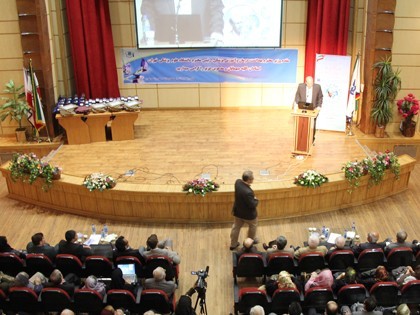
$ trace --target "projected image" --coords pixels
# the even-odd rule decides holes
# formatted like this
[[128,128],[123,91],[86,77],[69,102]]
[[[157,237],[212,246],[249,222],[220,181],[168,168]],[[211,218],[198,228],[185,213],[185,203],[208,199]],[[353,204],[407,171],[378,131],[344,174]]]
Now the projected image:
[[182,48],[203,47],[280,47],[282,7],[282,0],[266,0],[262,1],[256,0],[135,0],[136,18],[136,25],[138,48],[169,48],[178,47]]

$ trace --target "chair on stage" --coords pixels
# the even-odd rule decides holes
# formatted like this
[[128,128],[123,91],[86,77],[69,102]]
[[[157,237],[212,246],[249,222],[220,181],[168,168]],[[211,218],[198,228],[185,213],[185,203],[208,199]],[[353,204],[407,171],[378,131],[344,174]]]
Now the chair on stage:
[[85,262],[85,275],[93,275],[99,278],[110,278],[113,270],[113,265],[111,261],[107,258],[103,256],[87,256]]
[[161,314],[168,314],[172,313],[175,309],[175,298],[174,294],[170,299],[165,292],[161,290],[151,289],[146,289],[141,292],[140,303],[140,313],[145,312],[152,309]]
[[101,295],[97,292],[93,290],[89,289],[77,289],[74,294],[74,308],[75,312],[82,313],[92,313],[96,314],[100,313],[104,306],[103,299]]
[[262,306],[267,313],[268,311],[269,303],[268,298],[265,292],[255,287],[249,287],[243,288],[239,290],[237,286],[235,286],[234,295],[234,306],[235,314],[243,313],[248,314],[250,310],[253,306],[258,305]]
[[405,247],[399,247],[391,249],[387,256],[387,268],[388,270],[392,270],[397,268],[401,266],[412,266],[414,262],[413,250],[411,248]]
[[115,259],[115,263],[116,267],[118,264],[134,264],[135,266],[136,274],[138,278],[144,278],[145,276],[144,271],[144,267],[141,262],[137,257],[133,256],[120,256]]
[[269,276],[280,273],[282,271],[286,271],[290,273],[291,274],[295,274],[296,272],[297,263],[294,259],[293,254],[289,253],[274,253],[268,255],[268,258],[266,270],[266,275]]
[[350,284],[344,286],[339,289],[337,296],[337,301],[340,306],[345,305],[350,306],[357,302],[362,303],[363,303],[366,297],[367,297],[367,293],[366,289],[363,284]]
[[16,254],[8,252],[4,252],[6,253],[0,253],[0,270],[4,273],[14,277],[20,272],[25,270],[25,267],[24,260],[17,256]]
[[43,288],[40,296],[42,305],[43,311],[48,312],[60,312],[64,309],[72,309],[72,302],[71,298],[67,292],[62,289],[58,288],[54,288]]
[[15,312],[27,312],[32,313],[36,312],[41,311],[41,303],[39,302],[37,293],[33,290],[27,287],[13,287],[9,289],[9,309]]
[[349,250],[336,250],[331,253],[329,257],[328,264],[329,268],[330,268],[334,274],[334,272],[345,271],[347,267],[354,267],[355,263],[355,259],[353,251]]
[[374,269],[378,266],[380,265],[384,265],[385,261],[385,258],[383,250],[379,248],[375,248],[373,249],[366,249],[361,252],[358,257],[357,270],[360,271],[364,271]]
[[31,276],[35,274],[36,272],[40,272],[45,276],[48,278],[53,270],[54,270],[54,266],[52,262],[49,257],[43,254],[38,254],[32,253],[34,254],[27,254],[26,259],[26,269],[27,273]]
[[370,291],[370,295],[376,297],[377,305],[385,307],[391,307],[395,306],[399,304],[399,290],[397,282],[377,282],[371,287]]
[[261,277],[263,282],[265,281],[265,274],[266,262],[264,256],[260,254],[254,253],[247,253],[240,255],[238,260],[237,254],[234,252],[232,253],[233,269],[233,277],[236,284],[238,277],[247,277],[245,278],[254,277]]
[[62,272],[63,276],[65,276],[70,273],[73,273],[80,277],[84,276],[83,269],[83,265],[79,258],[73,255],[69,254],[58,254],[56,257],[56,268]]
[[289,305],[293,302],[299,302],[299,303],[303,300],[303,296],[301,296],[300,291],[295,288],[278,288],[274,293],[272,297],[271,304],[271,311],[277,314],[283,314],[288,313],[288,309]]
[[321,270],[325,268],[326,266],[324,257],[321,253],[317,252],[313,252],[311,253],[307,253],[303,254],[299,257],[298,264],[298,270],[301,272],[305,272],[310,273],[318,269]]

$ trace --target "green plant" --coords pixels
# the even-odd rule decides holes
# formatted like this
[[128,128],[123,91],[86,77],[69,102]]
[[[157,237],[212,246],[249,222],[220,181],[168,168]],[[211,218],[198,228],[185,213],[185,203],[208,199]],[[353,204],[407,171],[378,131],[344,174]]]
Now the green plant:
[[371,159],[367,158],[363,160],[363,164],[364,168],[368,170],[368,174],[370,175],[369,183],[372,187],[372,185],[377,185],[381,183],[385,175],[385,172],[388,168],[394,175],[396,180],[399,178],[400,170],[400,165],[397,156],[392,152],[387,151],[384,153],[380,152]]
[[386,126],[392,118],[392,106],[397,94],[401,87],[401,79],[399,76],[400,70],[394,71],[391,64],[391,58],[390,57],[378,62],[373,65],[374,69],[377,69],[377,73],[374,82],[374,97],[373,106],[371,112],[371,119],[379,126]]
[[114,178],[113,179],[110,175],[106,175],[102,173],[93,173],[85,177],[83,184],[90,191],[98,190],[101,191],[114,188],[116,186],[116,182]]
[[363,163],[355,161],[356,162],[347,162],[342,168],[342,170],[344,170],[345,177],[349,183],[351,188],[347,191],[350,193],[359,186],[360,182],[360,178],[364,175],[364,170]]
[[52,166],[48,163],[43,162],[33,153],[25,154],[21,154],[17,153],[12,156],[12,158],[8,168],[11,173],[11,179],[14,181],[21,180],[30,184],[36,181],[38,177],[42,177],[44,181],[42,188],[45,192],[50,188],[55,178],[56,174],[61,173],[61,168]]
[[328,182],[328,178],[325,176],[319,173],[314,170],[308,170],[295,177],[294,184],[301,186],[310,187],[316,188],[317,186],[321,186],[323,183]]
[[3,122],[9,115],[10,121],[14,120],[18,122],[19,129],[22,129],[22,118],[27,117],[27,113],[31,110],[25,98],[25,92],[22,92],[23,85],[16,87],[16,86],[13,80],[11,80],[5,84],[6,89],[3,92],[11,95],[11,97],[2,97],[2,101],[3,100],[7,101],[2,105],[0,107],[0,118]]
[[188,195],[189,194],[191,193],[195,195],[200,195],[204,197],[208,192],[217,191],[220,186],[215,182],[211,180],[200,178],[201,179],[197,179],[189,181],[185,184],[183,186],[183,191],[186,191]]

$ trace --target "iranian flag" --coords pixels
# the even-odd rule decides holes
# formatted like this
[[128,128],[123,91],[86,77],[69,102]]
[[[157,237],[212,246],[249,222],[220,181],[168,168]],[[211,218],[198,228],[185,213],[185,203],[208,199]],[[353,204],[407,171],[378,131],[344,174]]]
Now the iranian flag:
[[29,69],[24,69],[24,84],[26,99],[28,103],[31,110],[27,113],[28,120],[37,131],[37,132],[44,127],[45,127],[46,123],[43,111],[42,106],[40,95],[40,91],[38,81],[36,75],[33,71],[31,64]]

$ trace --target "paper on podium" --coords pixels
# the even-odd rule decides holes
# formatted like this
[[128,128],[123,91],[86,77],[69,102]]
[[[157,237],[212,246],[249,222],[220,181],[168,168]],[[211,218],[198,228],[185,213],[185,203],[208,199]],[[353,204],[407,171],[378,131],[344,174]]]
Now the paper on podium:
[[353,231],[347,231],[346,236],[348,239],[354,239],[356,233]]
[[104,241],[109,243],[116,240],[118,236],[118,235],[114,233],[112,234],[108,234],[104,239]]
[[91,234],[89,238],[84,242],[84,245],[89,245],[87,246],[94,245],[98,245],[101,239],[101,234]]
[[335,241],[337,237],[341,236],[341,234],[335,233],[331,233],[329,236],[328,240],[326,241],[331,244],[335,244]]

